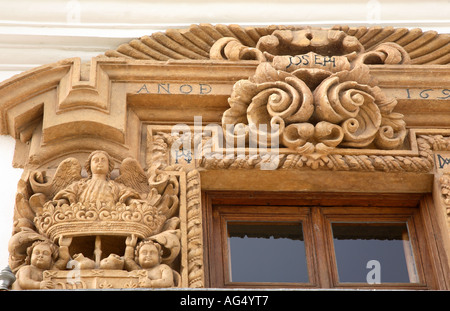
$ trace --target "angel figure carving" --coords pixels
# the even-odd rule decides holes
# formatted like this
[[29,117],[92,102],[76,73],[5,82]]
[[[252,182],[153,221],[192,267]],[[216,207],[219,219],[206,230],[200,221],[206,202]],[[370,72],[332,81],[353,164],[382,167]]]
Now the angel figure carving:
[[[161,201],[165,201],[171,205],[177,205],[178,201],[171,203],[166,201],[176,201],[174,190],[178,183],[165,174],[159,175],[154,172],[149,177],[136,160],[129,158],[124,159],[119,167],[120,173],[117,178],[111,180],[111,173],[114,168],[114,163],[108,152],[97,150],[90,154],[84,166],[88,177],[82,178],[82,167],[77,159],[69,158],[61,162],[53,177],[48,181],[45,172],[33,172],[30,177],[30,185],[34,193],[29,199],[31,208],[38,213],[43,205],[50,202],[56,206],[79,203],[87,205],[92,204],[100,204],[104,207],[113,207],[118,203],[130,204],[146,202],[154,206]],[[163,192],[169,196],[163,197]]]
[[81,179],[71,184],[67,187],[61,190],[54,196],[53,200],[57,205],[78,203],[87,204],[99,204],[110,208],[114,207],[116,203],[124,203],[128,205],[134,200],[141,200],[140,194],[135,190],[122,184],[110,179],[111,172],[114,168],[114,164],[107,152],[98,150],[91,153],[86,163],[86,170],[88,174],[88,178]]
[[[119,168],[120,174],[113,180],[110,175],[114,168],[114,162],[107,152],[98,149],[90,154],[85,164],[87,176],[83,178],[81,172],[81,166],[77,160],[73,158],[66,159],[59,166],[53,177],[50,181],[43,182],[43,176],[36,173],[30,178],[31,187],[35,193],[30,199],[30,205],[36,213],[34,221],[41,232],[46,232],[49,227],[56,223],[79,220],[105,221],[110,220],[125,220],[144,222],[149,232],[142,232],[142,239],[149,234],[157,234],[167,220],[174,216],[178,210],[177,182],[165,175],[159,178],[149,177],[136,160],[129,158],[123,160]],[[57,238],[55,234],[52,238]]]
[[131,203],[130,199],[143,199],[150,190],[146,174],[137,162],[129,157],[122,162],[120,169],[120,176],[113,180],[110,177],[111,173],[114,168],[114,163],[107,152],[100,150],[96,150],[90,154],[85,164],[85,168],[87,173],[87,178],[82,178],[82,168],[78,160],[74,158],[69,158],[61,162],[55,174],[51,180],[47,180],[45,172],[33,172],[30,178],[30,184],[35,195],[30,198],[30,203],[34,209],[48,200],[53,200],[54,204],[92,203],[96,203],[100,202],[108,205],[119,202],[124,203]]
[[[26,265],[31,272],[26,261],[28,248],[36,241],[49,241],[59,249],[58,263],[71,261],[84,257],[91,261],[91,268],[122,272],[123,260],[120,255],[124,247],[123,242],[130,234],[141,240],[156,240],[164,250],[164,264],[177,265],[180,253],[179,212],[179,189],[178,177],[152,167],[146,172],[135,159],[126,158],[120,163],[118,175],[114,174],[115,162],[106,151],[98,150],[91,153],[86,160],[84,173],[79,160],[71,157],[61,161],[53,175],[47,178],[45,170],[31,172],[28,179],[19,185],[19,191],[16,197],[14,233],[9,243],[10,265],[14,273]],[[60,247],[66,247],[70,253],[65,257]],[[118,288],[126,285],[118,278]],[[70,267],[61,267],[57,266],[62,270],[70,270]],[[60,244],[70,238],[70,243]],[[40,280],[41,276],[36,273],[36,279]]]

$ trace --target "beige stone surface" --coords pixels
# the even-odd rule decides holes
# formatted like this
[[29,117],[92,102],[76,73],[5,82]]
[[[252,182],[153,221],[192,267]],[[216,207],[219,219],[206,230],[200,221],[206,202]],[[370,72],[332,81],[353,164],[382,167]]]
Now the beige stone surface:
[[[173,30],[138,39],[85,63],[76,58],[63,60],[28,71],[0,84],[0,133],[10,135],[17,140],[14,165],[25,170],[18,185],[14,210],[14,230],[9,244],[10,266],[17,279],[12,289],[40,289],[166,287],[206,287],[203,226],[201,190],[375,193],[432,193],[437,212],[435,229],[444,239],[445,274],[449,272],[448,178],[446,170],[450,141],[448,104],[450,93],[446,84],[450,75],[447,52],[448,35],[431,35],[399,29],[335,27],[331,29],[280,26],[257,28],[234,26],[194,25],[186,30]],[[145,260],[144,252],[153,254]]]

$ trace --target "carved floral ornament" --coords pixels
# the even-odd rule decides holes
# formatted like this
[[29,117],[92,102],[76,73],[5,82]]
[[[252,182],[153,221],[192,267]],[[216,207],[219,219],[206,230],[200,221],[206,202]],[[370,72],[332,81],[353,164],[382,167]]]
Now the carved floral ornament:
[[[394,149],[401,147],[407,134],[406,125],[401,114],[393,112],[397,103],[395,99],[387,97],[377,85],[377,81],[369,74],[368,63],[405,64],[410,62],[408,54],[403,48],[394,43],[380,44],[374,51],[366,52],[357,39],[338,30],[315,30],[307,29],[298,31],[278,30],[260,39],[255,48],[246,47],[234,38],[222,38],[215,43],[210,54],[212,59],[255,59],[261,62],[251,78],[236,82],[229,100],[230,108],[223,113],[222,124],[227,135],[237,136],[245,134],[245,139],[258,139],[259,145],[263,140],[259,137],[265,137],[268,145],[278,140],[283,146],[301,153],[322,152],[330,148],[340,147]],[[246,129],[236,134],[234,128],[227,125]]]

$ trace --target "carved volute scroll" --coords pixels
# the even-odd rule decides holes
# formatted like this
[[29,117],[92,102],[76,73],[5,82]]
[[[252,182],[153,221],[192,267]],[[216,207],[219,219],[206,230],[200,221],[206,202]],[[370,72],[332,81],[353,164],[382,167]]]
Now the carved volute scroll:
[[102,287],[121,288],[146,287],[180,287],[179,258],[180,251],[179,184],[177,177],[163,173],[145,172],[136,160],[129,158],[122,160],[119,176],[113,179],[109,176],[114,168],[114,161],[105,151],[93,151],[86,162],[85,169],[88,176],[82,177],[82,167],[76,158],[68,158],[61,162],[53,176],[46,176],[45,171],[36,171],[31,173],[27,184],[23,184],[17,196],[16,204],[17,218],[15,223],[14,232],[9,244],[10,256],[10,267],[16,274],[17,281],[13,285],[13,289],[78,288],[98,288]]
[[[295,31],[287,30],[277,31],[260,39],[255,48],[246,47],[233,38],[219,39],[211,49],[211,57],[236,59],[252,57],[261,61],[254,75],[247,80],[238,81],[234,86],[229,102],[230,108],[223,114],[222,123],[225,129],[228,125],[239,126],[247,126],[246,135],[253,137],[268,136],[267,145],[275,138],[286,147],[302,153],[321,152],[329,148],[340,147],[394,149],[401,147],[406,135],[406,125],[401,115],[392,111],[397,104],[395,99],[387,97],[377,85],[377,81],[370,74],[366,62],[373,61],[392,64],[409,63],[408,54],[397,44],[382,44],[372,52],[364,53],[363,47],[356,38],[337,30],[307,30]],[[265,125],[265,131],[260,129],[261,124]],[[228,129],[227,134],[233,135]]]

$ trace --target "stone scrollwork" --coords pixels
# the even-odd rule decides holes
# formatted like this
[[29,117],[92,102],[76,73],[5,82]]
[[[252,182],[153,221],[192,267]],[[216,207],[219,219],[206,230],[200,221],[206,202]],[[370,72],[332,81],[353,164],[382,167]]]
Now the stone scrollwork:
[[[380,44],[395,43],[407,50],[412,64],[449,64],[448,56],[450,36],[431,30],[423,31],[417,28],[412,29],[406,28],[371,26],[367,27],[357,26],[336,25],[329,30],[302,26],[273,25],[261,27],[247,27],[238,25],[210,24],[202,24],[194,24],[184,29],[170,29],[164,33],[156,32],[149,36],[144,36],[121,45],[116,49],[106,51],[105,55],[110,58],[142,59],[164,61],[169,60],[190,59],[194,60],[221,59],[235,60],[250,59],[261,60],[264,56],[262,52],[270,52],[288,50],[284,47],[291,42],[297,43],[296,51],[300,54],[304,52],[300,48],[306,45],[318,45],[323,47],[327,44],[348,53],[361,51],[361,44],[366,51],[374,51]],[[377,53],[379,55],[366,60],[371,63],[383,62],[384,56]],[[227,45],[226,51],[220,48]],[[261,41],[262,36],[266,38]],[[259,42],[258,49],[255,48]]]
[[[158,171],[145,172],[136,160],[128,158],[121,162],[119,174],[116,178],[110,177],[115,165],[112,159],[105,151],[95,151],[90,154],[85,166],[87,177],[82,175],[82,167],[76,158],[69,158],[61,162],[52,177],[43,172],[35,171],[31,173],[28,182],[22,184],[17,195],[14,233],[9,242],[10,266],[17,279],[12,289],[79,288],[71,286],[73,282],[78,282],[80,286],[90,288],[100,288],[100,283],[109,288],[140,287],[173,287],[180,286],[179,257],[181,246],[179,207],[179,183],[177,177]],[[146,271],[145,277],[137,277],[135,271]],[[99,271],[102,277],[98,279]],[[75,281],[73,275],[78,275]]]
[[235,38],[229,38],[227,37],[217,40],[210,50],[210,55],[211,59],[227,59],[231,60],[254,59],[262,61],[271,61],[275,56],[282,55],[289,55],[293,56],[305,54],[309,52],[313,52],[319,55],[343,55],[354,58],[356,54],[364,50],[363,46],[359,42],[355,37],[346,35],[344,32],[336,30],[327,30],[306,28],[299,30],[275,30],[272,34],[260,37],[255,48],[247,47]]
[[[335,29],[319,29],[307,28],[294,30],[286,29],[279,29],[272,32],[271,34],[260,37],[258,41],[254,47],[247,46],[238,39],[234,37],[224,37],[217,40],[210,49],[210,58],[218,60],[248,60],[271,61],[278,56],[302,56],[311,52],[318,55],[329,56],[342,56],[350,61],[357,59],[361,62],[367,64],[406,64],[411,63],[411,59],[408,53],[399,45],[393,42],[381,42],[374,48],[369,51],[365,51],[365,48],[355,36],[350,35],[343,31]],[[303,65],[315,64],[313,62],[307,63],[305,57]]]
[[[381,45],[373,51],[365,53],[361,44],[354,38],[336,30],[304,30],[298,31],[282,30],[261,38],[255,48],[250,50],[232,40],[220,40],[216,42],[217,46],[212,50],[212,57],[244,57],[251,54],[261,62],[253,76],[246,80],[240,80],[235,84],[229,100],[230,108],[223,114],[222,123],[224,127],[231,125],[248,127],[245,133],[247,137],[267,137],[268,145],[275,137],[283,146],[301,153],[310,153],[338,147],[390,149],[400,148],[407,134],[406,126],[402,115],[393,111],[397,103],[395,99],[387,97],[377,85],[377,81],[370,74],[366,63],[408,63],[408,54],[399,46],[392,43]],[[228,129],[227,134],[233,135]],[[261,125],[265,126],[261,131]]]

